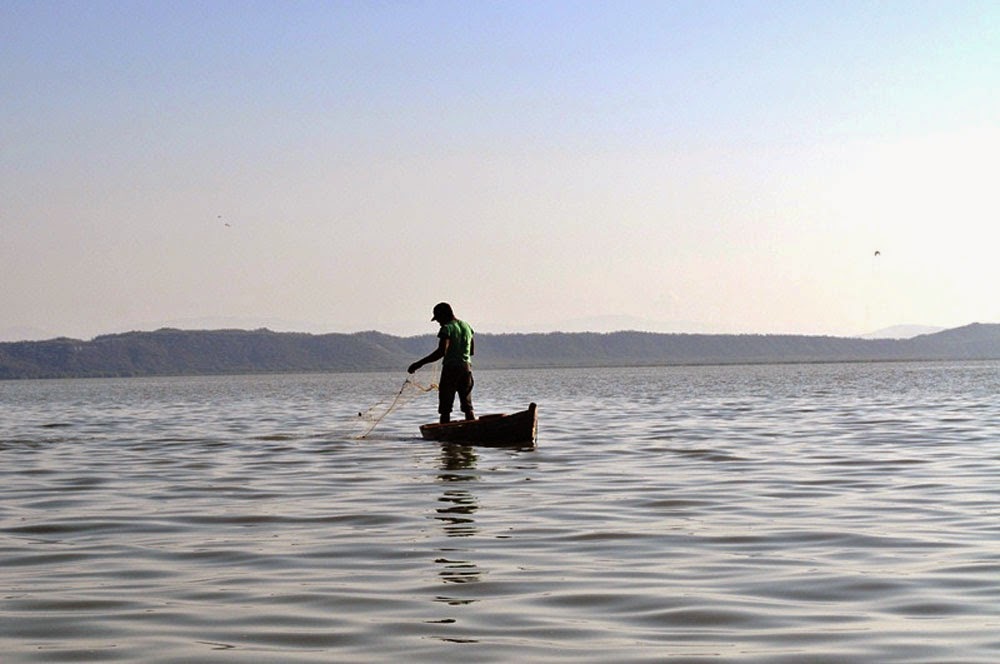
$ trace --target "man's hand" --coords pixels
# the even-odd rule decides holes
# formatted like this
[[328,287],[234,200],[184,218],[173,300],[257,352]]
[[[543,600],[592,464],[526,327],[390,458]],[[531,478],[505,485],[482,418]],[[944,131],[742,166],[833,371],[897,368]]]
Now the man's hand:
[[415,362],[409,366],[407,370],[409,374],[413,374],[423,365],[419,362]]

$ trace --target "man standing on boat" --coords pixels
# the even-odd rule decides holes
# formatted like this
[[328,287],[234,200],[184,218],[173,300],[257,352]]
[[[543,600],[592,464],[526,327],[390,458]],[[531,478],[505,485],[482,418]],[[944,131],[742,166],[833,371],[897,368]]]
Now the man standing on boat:
[[426,364],[442,359],[442,368],[439,383],[439,410],[441,423],[449,423],[456,393],[458,395],[461,409],[467,421],[475,419],[471,395],[474,383],[471,367],[471,358],[474,353],[474,331],[469,324],[456,318],[449,303],[441,302],[434,307],[432,321],[437,321],[441,326],[438,333],[439,345],[435,351],[410,365],[407,372],[412,374]]

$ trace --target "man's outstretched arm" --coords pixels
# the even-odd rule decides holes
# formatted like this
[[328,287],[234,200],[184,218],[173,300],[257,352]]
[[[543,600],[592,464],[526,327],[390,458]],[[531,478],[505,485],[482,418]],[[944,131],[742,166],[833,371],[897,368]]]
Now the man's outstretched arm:
[[450,340],[446,338],[442,338],[439,342],[438,348],[430,354],[423,358],[411,364],[408,368],[408,373],[412,374],[425,365],[436,361],[444,357],[450,344]]

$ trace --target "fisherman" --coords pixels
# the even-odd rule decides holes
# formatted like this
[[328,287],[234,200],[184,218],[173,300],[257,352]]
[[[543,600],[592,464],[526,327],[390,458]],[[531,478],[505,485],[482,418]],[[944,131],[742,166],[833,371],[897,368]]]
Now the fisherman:
[[439,411],[441,423],[449,423],[456,393],[459,397],[460,407],[467,421],[475,419],[471,394],[474,383],[471,367],[471,357],[474,353],[474,331],[469,324],[456,318],[449,303],[441,302],[434,307],[432,321],[436,321],[441,325],[438,334],[439,344],[437,350],[408,366],[408,373],[412,374],[423,366],[439,359],[443,359],[439,385]]

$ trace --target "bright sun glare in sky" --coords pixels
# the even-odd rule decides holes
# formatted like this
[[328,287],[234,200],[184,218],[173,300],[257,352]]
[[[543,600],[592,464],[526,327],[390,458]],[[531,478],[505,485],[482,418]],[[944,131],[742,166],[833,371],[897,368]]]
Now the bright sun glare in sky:
[[160,327],[258,327],[315,332],[378,330],[398,334],[433,333],[430,308],[446,299],[481,332],[620,329],[854,335],[898,324],[949,326],[1000,321],[996,161],[1000,146],[1000,4],[976,2],[415,2],[381,3],[13,2],[0,5],[0,73],[6,100],[0,108],[0,255],[5,271],[0,340],[99,334]]

